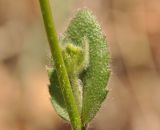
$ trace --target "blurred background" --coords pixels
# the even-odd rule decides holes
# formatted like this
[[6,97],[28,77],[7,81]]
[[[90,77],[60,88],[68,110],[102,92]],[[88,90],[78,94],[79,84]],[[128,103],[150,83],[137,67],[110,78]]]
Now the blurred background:
[[[106,34],[111,55],[111,65],[112,73],[109,84],[108,83],[109,94],[97,115],[90,125],[88,130],[160,130],[160,93],[160,23],[160,0],[84,0],[51,0],[54,13],[57,31],[59,35],[63,33],[69,22],[69,20],[75,13],[78,8],[87,7],[93,11],[101,25],[104,33]],[[71,130],[68,124],[60,119],[55,112],[49,100],[48,85],[49,83],[45,67],[48,63],[49,51],[39,7],[38,0],[16,0],[16,2],[12,0],[0,0],[0,130]]]

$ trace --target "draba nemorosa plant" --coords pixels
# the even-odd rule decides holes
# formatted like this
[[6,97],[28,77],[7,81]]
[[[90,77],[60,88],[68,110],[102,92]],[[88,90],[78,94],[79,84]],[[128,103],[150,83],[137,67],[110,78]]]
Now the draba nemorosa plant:
[[48,73],[50,81],[49,90],[51,97],[51,101],[57,113],[66,121],[70,122],[73,130],[87,130],[87,124],[93,119],[100,108],[102,103],[106,97],[107,93],[106,86],[109,79],[110,72],[109,67],[109,52],[107,46],[106,39],[102,32],[99,24],[98,24],[96,19],[91,12],[87,9],[83,9],[79,10],[71,21],[68,27],[61,37],[58,40],[55,28],[54,21],[52,16],[50,4],[48,0],[39,0],[40,5],[46,31],[54,63],[52,67],[48,68]]

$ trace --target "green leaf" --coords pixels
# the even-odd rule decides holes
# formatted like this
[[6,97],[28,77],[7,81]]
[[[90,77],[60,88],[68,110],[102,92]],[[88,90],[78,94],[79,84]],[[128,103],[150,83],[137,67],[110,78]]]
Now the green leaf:
[[65,47],[62,52],[64,61],[69,75],[72,73],[72,74],[74,73],[75,74],[79,74],[83,69],[85,65],[86,67],[88,63],[86,58],[88,58],[86,54],[86,45],[84,48],[76,46],[71,43],[67,43]]
[[108,67],[109,63],[109,53],[107,49],[107,45],[106,40],[103,34],[102,33],[100,26],[97,22],[97,21],[90,11],[86,10],[88,9],[82,9],[84,10],[80,10],[72,20],[68,28],[64,34],[64,37],[63,42],[66,43],[70,41],[76,45],[82,47],[84,42],[84,38],[88,41],[89,47],[89,64],[87,68],[83,71],[80,74],[80,80],[82,81],[83,85],[83,97],[82,112],[81,114],[83,125],[87,124],[88,122],[92,120],[100,108],[102,103],[104,100],[107,94],[106,86],[109,78],[110,72]]
[[54,69],[50,69],[49,67],[48,72],[48,74],[50,79],[49,92],[51,96],[51,101],[55,109],[55,110],[61,118],[62,117],[64,120],[69,121],[70,121],[69,117],[65,104],[62,93],[60,89],[57,75],[55,70]]

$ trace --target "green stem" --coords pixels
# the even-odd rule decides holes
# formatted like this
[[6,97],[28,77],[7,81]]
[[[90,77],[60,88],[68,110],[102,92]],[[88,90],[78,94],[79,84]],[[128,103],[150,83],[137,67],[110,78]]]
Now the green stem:
[[82,104],[82,89],[81,91],[82,87],[80,84],[80,81],[78,81],[78,76],[75,74],[71,74],[70,81],[72,85],[73,94],[75,98],[78,109],[80,114],[81,114]]
[[46,30],[50,47],[51,52],[54,60],[56,70],[58,77],[58,78],[65,102],[72,126],[72,129],[75,130],[80,130],[82,129],[80,116],[77,105],[76,104],[72,91],[70,83],[66,69],[63,59],[61,50],[59,45],[57,36],[55,27],[54,22],[51,11],[51,6],[50,8],[49,0],[39,0],[40,5]]

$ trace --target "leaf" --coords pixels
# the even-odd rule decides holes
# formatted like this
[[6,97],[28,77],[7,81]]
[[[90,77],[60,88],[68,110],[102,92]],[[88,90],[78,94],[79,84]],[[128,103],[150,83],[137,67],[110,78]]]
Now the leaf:
[[107,49],[106,39],[102,33],[100,26],[97,22],[97,21],[90,11],[86,10],[88,9],[82,9],[84,10],[80,10],[72,20],[68,28],[64,34],[64,38],[62,42],[67,43],[67,41],[70,41],[76,45],[82,47],[84,38],[86,38],[88,42],[89,46],[89,64],[87,68],[80,74],[80,79],[83,83],[83,95],[82,114],[81,114],[83,125],[87,124],[88,122],[92,120],[100,108],[101,104],[104,100],[107,94],[106,87],[109,78],[110,72],[108,67],[109,63],[109,53]]
[[49,92],[51,96],[51,101],[55,109],[55,110],[58,114],[61,117],[65,120],[68,121],[70,121],[69,116],[67,110],[65,106],[65,104],[62,93],[60,89],[57,75],[55,70],[53,69],[48,69],[48,74],[50,79]]
[[69,76],[72,72],[72,74],[75,73],[73,74],[78,74],[83,70],[84,66],[87,66],[88,64],[88,62],[86,58],[88,58],[85,50],[88,50],[85,48],[88,48],[88,45],[87,47],[85,46],[84,48],[76,46],[71,43],[67,43],[65,47],[62,52],[64,61],[65,63],[66,69],[67,67],[68,74]]

